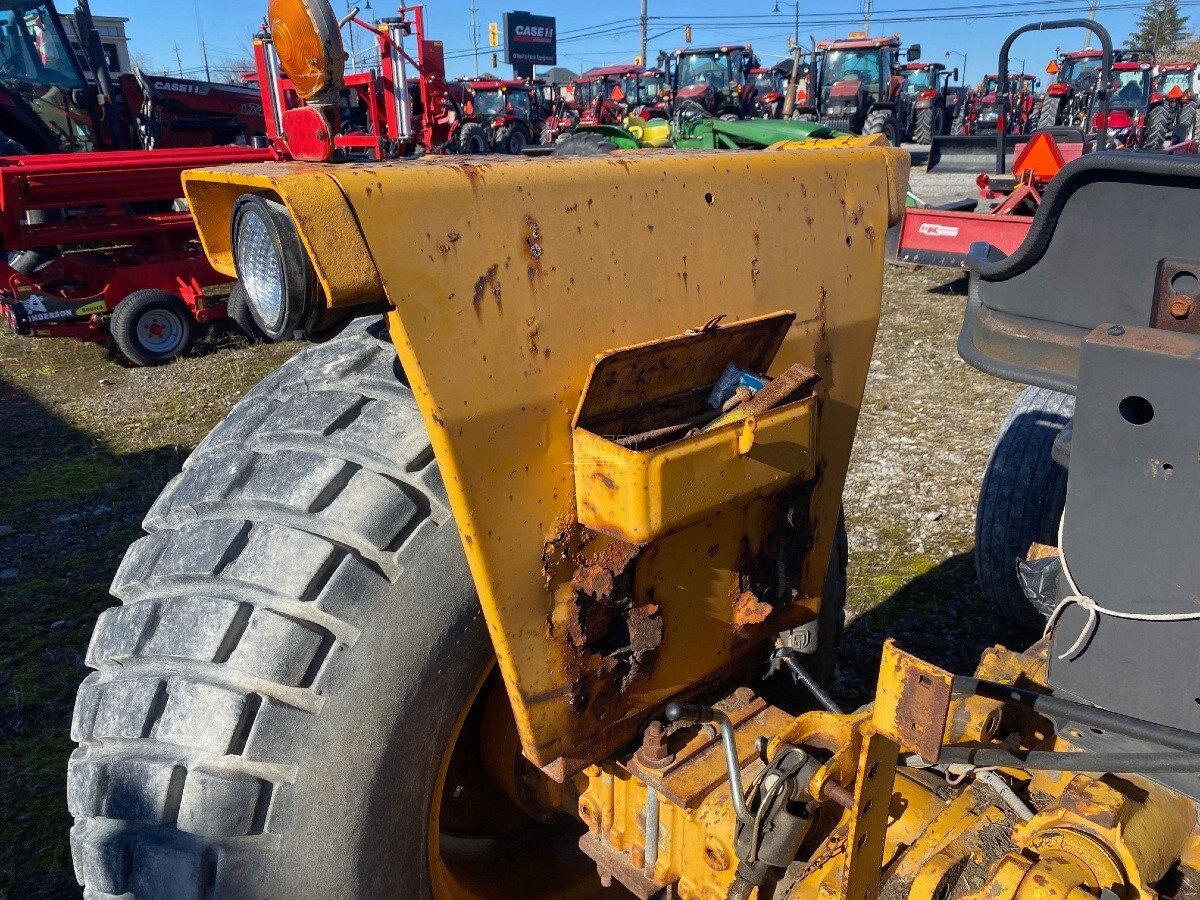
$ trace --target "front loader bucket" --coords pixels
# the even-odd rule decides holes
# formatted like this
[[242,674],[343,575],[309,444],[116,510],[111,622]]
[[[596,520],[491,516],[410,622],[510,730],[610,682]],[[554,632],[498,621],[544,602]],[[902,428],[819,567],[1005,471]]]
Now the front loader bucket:
[[[995,172],[997,139],[995,133],[970,136],[935,136],[929,151],[927,166],[927,172],[974,174],[985,173],[1006,174]],[[1005,144],[1009,159],[1018,142],[1026,142],[1029,138],[1025,135],[1005,135]]]

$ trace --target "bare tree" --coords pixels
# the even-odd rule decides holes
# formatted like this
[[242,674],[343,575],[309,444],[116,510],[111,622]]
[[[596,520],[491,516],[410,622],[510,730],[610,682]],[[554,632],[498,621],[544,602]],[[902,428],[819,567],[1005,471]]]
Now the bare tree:
[[245,83],[242,77],[243,73],[255,71],[255,63],[252,57],[244,58],[230,58],[223,63],[219,79],[225,83],[241,85]]
[[143,50],[135,50],[129,53],[130,64],[133,69],[139,69],[148,74],[166,74],[164,70],[158,66],[153,57]]

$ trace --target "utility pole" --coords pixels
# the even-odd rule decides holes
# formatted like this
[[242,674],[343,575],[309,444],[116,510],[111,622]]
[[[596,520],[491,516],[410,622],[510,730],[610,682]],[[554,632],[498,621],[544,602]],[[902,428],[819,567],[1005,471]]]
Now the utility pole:
[[477,7],[475,0],[472,0],[470,8],[470,22],[473,52],[474,56],[474,73],[477,78],[479,76],[478,45],[478,32],[476,20]]
[[[1099,0],[1091,0],[1089,14],[1089,18],[1091,21],[1095,21],[1098,4]],[[1093,35],[1090,29],[1085,31],[1085,45],[1084,49],[1090,49]]]
[[212,82],[207,55],[202,19],[199,0],[195,0],[195,11],[197,26],[197,35],[199,39],[200,47],[205,68],[206,80]]
[[[789,0],[784,0],[785,3],[793,8],[794,18],[794,31],[792,45],[794,47],[800,47],[799,34],[799,11],[800,3],[796,0],[796,2],[789,2]],[[776,0],[773,10],[774,13],[779,13],[779,2]]]
[[864,22],[864,31],[869,34],[870,28],[870,23],[872,7],[872,0],[864,0],[864,7],[865,11]]
[[647,65],[648,27],[648,0],[641,0],[640,31],[640,57],[643,66]]
[[183,74],[180,52],[177,41],[174,44],[174,50],[177,61],[177,68],[179,77],[182,78]]
[[[348,22],[348,26],[350,73],[353,74],[357,72],[357,61],[355,47],[355,28],[352,22]],[[351,9],[350,0],[346,0],[347,14]]]

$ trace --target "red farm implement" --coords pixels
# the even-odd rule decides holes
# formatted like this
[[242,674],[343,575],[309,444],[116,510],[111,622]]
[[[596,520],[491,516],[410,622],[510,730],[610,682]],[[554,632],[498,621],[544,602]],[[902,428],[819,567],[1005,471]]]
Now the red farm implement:
[[[966,260],[974,244],[987,244],[1007,255],[1015,251],[1023,242],[1052,182],[1067,165],[1084,154],[1088,146],[1077,129],[1059,128],[1036,132],[1017,146],[1011,177],[1000,177],[982,173],[977,178],[981,199],[995,202],[987,211],[974,211],[975,201],[959,201],[941,206],[909,205],[900,224],[888,232],[887,260],[902,265],[967,268]],[[1195,154],[1198,142],[1189,139],[1164,149],[1167,154]]]
[[999,201],[985,213],[962,207],[976,205],[971,200],[940,206],[909,206],[901,222],[889,236],[888,259],[901,264],[957,268],[964,268],[972,244],[985,241],[1006,254],[1015,251],[1023,242],[1049,183],[1068,162],[1080,156],[1084,146],[1078,132],[1059,136],[1067,139],[1059,143],[1050,132],[1039,132],[1018,146],[1010,178],[1000,178],[983,173],[977,177],[981,197]]
[[[268,24],[254,40],[254,54],[266,121],[267,137],[280,154],[307,161],[327,161],[336,158],[396,159],[428,153],[457,152],[467,125],[477,124],[451,95],[445,77],[442,42],[424,38],[424,7],[400,7],[397,16],[380,19],[374,25],[357,17],[357,6],[350,12],[349,24],[367,31],[378,46],[379,70],[335,76],[289,55],[314,48],[296,48],[286,41],[277,41]],[[319,48],[325,60],[344,57],[336,21],[328,31],[335,46]],[[308,73],[304,84],[297,84],[281,75],[284,69]],[[347,94],[350,100],[334,103],[325,98]],[[415,57],[409,53],[405,40],[414,37]]]
[[0,239],[8,256],[0,259],[0,310],[8,327],[20,334],[108,342],[111,338],[130,361],[142,365],[164,362],[187,351],[195,335],[195,326],[226,316],[226,305],[208,302],[203,289],[229,281],[210,266],[199,244],[190,212],[179,208],[182,172],[189,168],[266,160],[274,156],[269,150],[232,147],[55,154],[0,158]]
[[[227,304],[206,298],[204,289],[230,281],[208,265],[190,213],[182,203],[181,173],[186,169],[271,160],[390,159],[448,150],[463,120],[446,90],[441,42],[423,40],[422,7],[400,8],[399,15],[371,25],[354,17],[352,25],[368,30],[378,43],[381,61],[378,71],[351,74],[330,83],[296,85],[282,77],[279,54],[268,26],[255,41],[258,93],[266,119],[264,147],[204,147],[49,154],[0,157],[0,246],[8,261],[0,261],[0,312],[6,325],[17,333],[114,343],[131,362],[141,365],[161,363],[187,352],[199,325],[231,315],[243,330],[270,341],[291,335],[287,329],[273,330],[254,306],[241,306],[242,293],[235,287]],[[404,39],[416,34],[416,59],[407,54]],[[341,46],[325,48],[330,59],[343,59]]]

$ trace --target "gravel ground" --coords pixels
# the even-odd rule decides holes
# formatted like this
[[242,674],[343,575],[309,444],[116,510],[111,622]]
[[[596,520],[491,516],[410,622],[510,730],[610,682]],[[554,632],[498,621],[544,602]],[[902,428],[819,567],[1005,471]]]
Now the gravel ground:
[[944,269],[909,270],[887,267],[881,324],[870,372],[844,499],[850,544],[848,625],[840,659],[836,693],[849,706],[868,701],[872,696],[882,641],[891,635],[903,647],[955,672],[971,672],[981,650],[996,643],[1025,647],[1033,636],[1009,628],[990,613],[975,582],[973,551],[974,508],[992,441],[1020,387],[979,373],[958,358],[955,347],[964,304],[966,278]]
[[[78,897],[67,847],[69,821],[64,804],[65,761],[72,749],[67,730],[76,687],[85,673],[83,657],[96,615],[112,603],[106,590],[125,547],[140,535],[139,522],[153,499],[200,439],[254,383],[300,348],[296,344],[250,347],[218,334],[202,344],[196,356],[156,369],[124,369],[96,346],[66,341],[28,341],[0,333],[0,460],[6,487],[0,498],[0,732],[0,896]],[[992,438],[1018,389],[982,375],[960,362],[953,348],[962,312],[964,280],[943,270],[887,270],[884,311],[845,498],[851,545],[849,619],[835,693],[847,705],[870,699],[883,638],[894,635],[902,646],[956,671],[970,671],[980,650],[996,641],[1021,646],[1029,636],[1011,633],[989,615],[975,586],[971,553],[974,503]]]

